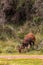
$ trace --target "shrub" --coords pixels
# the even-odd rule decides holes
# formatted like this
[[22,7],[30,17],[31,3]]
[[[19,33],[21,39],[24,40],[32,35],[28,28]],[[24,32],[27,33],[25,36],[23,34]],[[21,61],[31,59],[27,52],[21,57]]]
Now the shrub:
[[24,34],[22,33],[18,33],[18,37],[21,39],[25,38],[24,37]]
[[34,17],[33,18],[33,22],[38,25],[41,23],[42,19],[40,16],[36,16]]
[[13,46],[9,46],[7,47],[2,51],[5,53],[12,53],[16,52],[15,48],[11,47]]

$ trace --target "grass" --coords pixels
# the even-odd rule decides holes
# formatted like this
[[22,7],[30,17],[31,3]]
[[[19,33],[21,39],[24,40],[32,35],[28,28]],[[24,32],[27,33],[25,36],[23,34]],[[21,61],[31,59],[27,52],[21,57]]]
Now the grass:
[[0,57],[1,56],[5,55],[3,56],[7,55],[6,56],[12,55],[10,56],[15,55],[43,55],[43,52],[39,51],[32,51],[25,53],[21,53],[15,52],[17,53],[0,53]]
[[[16,42],[16,43],[10,40],[11,41],[6,42],[0,41],[0,55],[43,55],[43,51],[39,50],[40,51],[36,50],[30,50],[29,52],[23,53],[19,53],[17,50],[16,52],[15,45],[19,44]],[[11,53],[8,52],[10,49]],[[13,46],[12,47],[12,45],[13,45]]]
[[43,65],[43,60],[39,59],[10,59],[12,60],[4,59],[0,59],[0,65]]
[[[29,52],[23,53],[20,54],[17,49],[16,49],[18,44],[19,44],[21,43],[17,41],[19,40],[15,40],[11,39],[7,41],[1,41],[0,39],[0,55],[17,55],[15,54],[22,55],[43,55],[43,50],[38,50],[40,51],[36,50],[30,50]],[[39,44],[42,39],[43,41],[43,35],[42,35],[39,33],[38,33],[34,36],[36,36],[36,43]],[[16,47],[16,48],[15,49],[15,47]],[[10,51],[10,52],[9,53],[9,51]]]
[[43,39],[43,34],[38,33],[34,36],[36,36],[36,44],[39,44]]

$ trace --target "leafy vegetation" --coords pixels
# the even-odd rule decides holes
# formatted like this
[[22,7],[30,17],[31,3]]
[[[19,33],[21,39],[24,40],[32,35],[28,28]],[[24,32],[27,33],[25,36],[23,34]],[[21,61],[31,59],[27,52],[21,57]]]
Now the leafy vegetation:
[[[38,2],[35,0],[10,0],[12,1],[8,0],[3,0],[5,1],[1,0],[0,1],[0,53],[15,53],[17,49],[16,50],[17,46],[17,45],[21,44],[25,35],[30,32],[33,32],[35,34],[36,38],[36,44],[40,44],[40,40],[41,42],[43,39],[43,15],[42,11],[43,11],[42,5],[43,5],[41,0],[39,1],[41,1],[40,4],[38,0]],[[40,6],[40,9],[39,6],[37,4],[37,2]]]

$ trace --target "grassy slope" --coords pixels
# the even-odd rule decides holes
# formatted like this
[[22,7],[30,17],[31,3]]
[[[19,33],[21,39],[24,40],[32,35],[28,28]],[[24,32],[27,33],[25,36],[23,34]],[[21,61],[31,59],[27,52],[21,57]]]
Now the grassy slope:
[[43,65],[43,60],[39,59],[20,59],[12,60],[14,59],[10,60],[4,59],[0,59],[0,65]]
[[[38,50],[40,51],[34,50],[30,50],[29,52],[23,53],[20,54],[17,50],[16,52],[15,45],[17,46],[18,44],[19,43],[11,40],[10,40],[6,42],[0,41],[0,52],[3,52],[1,53],[0,54],[1,55],[17,55],[15,54],[22,55],[43,55],[43,50]],[[10,50],[12,53],[7,52]],[[12,44],[14,47],[12,49]],[[39,40],[40,40],[40,39],[39,38]],[[36,40],[36,42],[37,42],[37,41]],[[13,51],[12,52],[12,50],[13,50]]]
[[[16,53],[16,51],[14,47],[16,47],[16,45],[18,45],[19,44],[18,39],[17,42],[16,41],[14,42],[12,40],[10,40],[6,42],[0,41],[0,54],[1,52],[5,54],[9,53],[9,50],[15,54],[17,54],[18,52]],[[19,36],[20,38],[23,37],[25,34],[27,34],[31,29],[32,31],[37,31],[38,29],[37,29],[37,26],[35,27],[32,26],[30,29],[29,25],[27,25],[27,23],[24,24],[24,26],[21,26],[21,28],[19,27],[19,30],[18,30],[18,26],[13,29],[17,28],[16,32],[17,36]],[[42,40],[43,39],[43,34],[41,35],[41,34],[39,34],[39,31],[38,34],[35,35],[37,40],[36,40],[36,43],[40,43],[40,40]],[[27,53],[26,54],[43,54],[43,51],[37,51],[35,50],[36,51],[33,50]],[[20,5],[22,5],[23,2],[26,0],[20,0],[19,5],[18,5],[18,8]],[[43,23],[42,26],[39,27],[40,28],[40,31],[43,30]],[[23,28],[23,32],[24,34],[22,34],[22,32],[20,31],[20,29],[22,29]],[[3,36],[8,36],[9,37],[10,35],[7,35],[7,33],[5,35],[3,34]],[[13,34],[16,35],[14,34],[14,31],[12,31]],[[10,27],[9,24],[8,27]],[[11,26],[12,29],[12,26]],[[14,25],[13,25],[14,26]],[[12,48],[13,47],[13,48]],[[12,50],[13,50],[13,51]],[[25,54],[25,53],[24,54]]]

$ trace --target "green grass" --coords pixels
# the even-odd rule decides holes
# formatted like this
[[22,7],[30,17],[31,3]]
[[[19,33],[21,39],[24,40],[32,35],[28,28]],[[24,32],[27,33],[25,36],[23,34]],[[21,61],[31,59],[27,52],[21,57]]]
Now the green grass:
[[43,52],[41,51],[29,51],[31,52],[21,53],[17,53],[19,52],[13,53],[0,53],[0,57],[1,56],[5,55],[3,56],[7,55],[6,56],[12,55],[10,56],[15,55],[43,55]]
[[[0,55],[43,55],[43,50],[38,50],[40,51],[34,50],[30,50],[29,52],[23,53],[18,53],[20,52],[16,51],[15,46],[19,45],[18,44],[18,42],[14,42],[10,40],[6,42],[0,41]],[[11,52],[9,54],[9,49]]]
[[[43,50],[38,50],[40,51],[34,50],[30,50],[29,52],[23,53],[19,53],[17,49],[16,49],[18,44],[19,44],[21,43],[17,40],[11,39],[7,41],[4,41],[0,40],[0,55],[17,55],[15,54],[20,55],[43,55]],[[43,41],[43,35],[39,33],[38,33],[34,36],[36,36],[36,44],[39,44],[42,39]],[[16,48],[15,49],[15,47],[16,47]],[[9,53],[9,51],[10,51],[10,52]]]
[[6,59],[0,59],[0,65],[43,65],[43,60],[39,59],[14,59],[10,60]]
[[36,44],[39,44],[41,40],[42,42],[43,38],[43,34],[38,33],[35,35],[36,39]]

